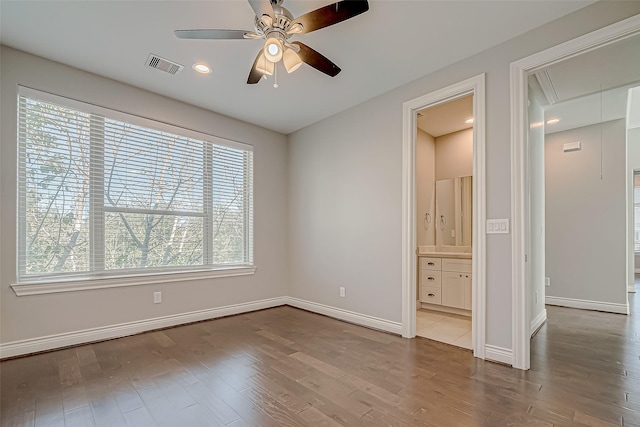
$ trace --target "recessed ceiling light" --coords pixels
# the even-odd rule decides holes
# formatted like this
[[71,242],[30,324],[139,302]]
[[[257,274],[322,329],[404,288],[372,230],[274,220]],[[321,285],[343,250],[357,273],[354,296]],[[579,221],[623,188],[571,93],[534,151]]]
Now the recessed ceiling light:
[[204,63],[200,62],[198,63],[193,64],[192,68],[196,71],[203,74],[207,74],[211,72],[211,67]]
[[550,119],[546,121],[546,124],[550,124],[550,125],[558,123],[561,120],[557,118],[552,118],[554,119]]
[[466,122],[464,123],[471,124],[474,122],[474,118],[470,118],[464,121]]

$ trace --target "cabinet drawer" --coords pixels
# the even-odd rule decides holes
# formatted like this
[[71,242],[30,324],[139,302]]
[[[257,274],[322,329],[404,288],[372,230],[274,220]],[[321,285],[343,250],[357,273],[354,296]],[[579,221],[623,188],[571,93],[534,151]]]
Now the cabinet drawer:
[[423,286],[434,287],[441,288],[441,272],[433,270],[420,270],[420,285]]
[[420,269],[427,270],[441,270],[442,260],[441,258],[424,257],[420,257]]
[[421,286],[420,301],[424,303],[434,304],[441,305],[441,289],[436,287],[425,286]]
[[452,259],[446,258],[442,260],[442,271],[449,271],[467,273],[472,273],[472,266],[471,259]]

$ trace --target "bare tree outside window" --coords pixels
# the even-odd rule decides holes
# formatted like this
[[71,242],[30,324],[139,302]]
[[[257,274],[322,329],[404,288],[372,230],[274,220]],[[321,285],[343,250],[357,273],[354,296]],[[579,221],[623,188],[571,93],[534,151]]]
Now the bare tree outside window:
[[26,118],[26,127],[21,135],[26,140],[21,154],[24,162],[25,184],[21,195],[26,206],[24,222],[26,230],[24,246],[26,253],[25,268],[28,275],[37,273],[89,271],[89,239],[88,216],[89,182],[89,146],[85,143],[89,135],[89,115],[52,105],[24,100],[30,114]]
[[252,153],[244,149],[221,145],[39,100],[20,97],[19,238],[19,272],[25,276],[72,273],[93,273],[166,268],[247,265],[251,263]]

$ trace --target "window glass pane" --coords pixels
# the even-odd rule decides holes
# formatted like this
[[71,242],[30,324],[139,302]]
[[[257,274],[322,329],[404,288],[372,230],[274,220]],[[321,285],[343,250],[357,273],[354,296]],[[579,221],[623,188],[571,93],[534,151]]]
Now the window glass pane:
[[[253,237],[252,194],[253,155],[249,146],[199,134],[194,132],[27,89],[21,87],[19,100],[18,261],[19,277],[72,273],[102,277],[108,272],[185,267],[247,265],[252,263]],[[35,94],[31,99],[23,93]]]
[[203,218],[171,215],[136,214],[108,212],[105,216],[105,270],[203,265]]
[[212,189],[213,211],[213,264],[225,264],[246,263],[246,229],[245,225],[247,210],[247,184],[244,171],[247,166],[249,153],[232,148],[215,146],[213,150],[213,182]]
[[22,199],[24,239],[21,250],[25,255],[24,268],[27,274],[34,274],[88,271],[89,265],[89,115],[65,108],[37,101],[22,99],[23,125],[20,130],[23,143],[21,148],[23,189],[19,193]]
[[116,207],[141,208],[161,210],[203,212],[203,142],[106,118],[104,126],[104,189],[105,205]]

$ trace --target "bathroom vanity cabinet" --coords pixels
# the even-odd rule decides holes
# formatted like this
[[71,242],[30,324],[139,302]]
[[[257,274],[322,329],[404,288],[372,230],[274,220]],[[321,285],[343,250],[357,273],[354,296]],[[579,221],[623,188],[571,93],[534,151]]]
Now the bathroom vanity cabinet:
[[[454,258],[434,256],[419,256],[419,301],[430,306],[424,308],[435,308],[439,306],[444,309],[451,308],[454,313],[470,315],[472,304],[471,296],[472,288],[472,265],[470,257],[458,255]],[[469,310],[468,314],[457,310]]]

